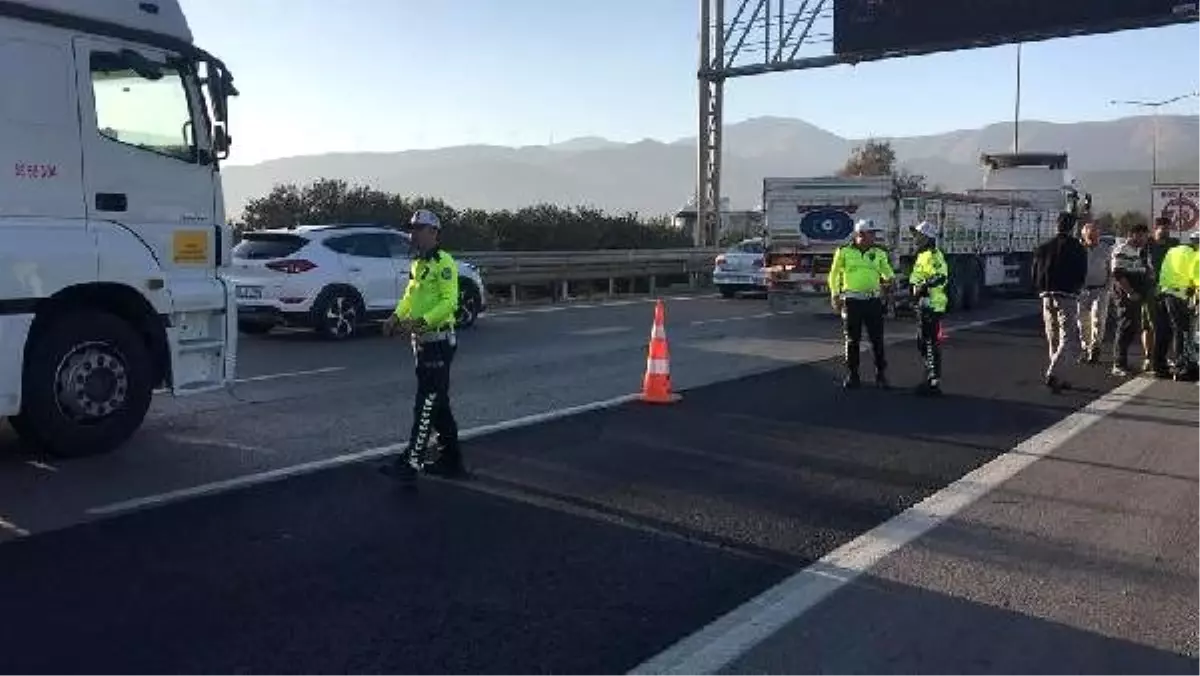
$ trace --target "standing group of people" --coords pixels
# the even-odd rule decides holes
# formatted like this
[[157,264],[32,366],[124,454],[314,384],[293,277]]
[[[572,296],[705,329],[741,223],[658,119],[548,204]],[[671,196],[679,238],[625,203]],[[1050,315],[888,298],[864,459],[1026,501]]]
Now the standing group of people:
[[[881,230],[871,219],[862,219],[855,224],[853,242],[836,250],[828,277],[832,306],[842,316],[845,341],[845,363],[847,372],[842,385],[849,390],[860,387],[860,348],[862,332],[866,330],[873,354],[876,386],[889,388],[884,336],[885,292],[895,277],[887,251],[875,243],[875,234]],[[924,365],[925,377],[915,390],[922,395],[941,395],[940,322],[948,303],[945,287],[949,279],[949,270],[944,254],[936,245],[936,227],[926,221],[912,228],[918,251],[908,279],[916,306],[918,347]]]
[[1194,318],[1200,271],[1196,232],[1190,233],[1190,244],[1182,244],[1170,236],[1170,221],[1161,218],[1156,221],[1153,241],[1145,224],[1135,225],[1126,240],[1113,248],[1105,244],[1095,223],[1085,223],[1076,237],[1074,217],[1064,212],[1058,220],[1058,234],[1035,251],[1033,282],[1042,300],[1044,324],[1050,353],[1044,383],[1056,393],[1071,386],[1065,375],[1078,345],[1080,363],[1098,365],[1110,306],[1115,304],[1117,324],[1113,348],[1113,374],[1124,378],[1132,374],[1128,352],[1140,333],[1145,359],[1141,369],[1160,378],[1196,380],[1197,370]]
[[[1045,385],[1056,393],[1072,386],[1065,374],[1072,363],[1099,364],[1111,304],[1117,307],[1117,327],[1113,350],[1112,374],[1123,377],[1133,374],[1128,359],[1129,349],[1140,332],[1146,358],[1142,369],[1161,378],[1196,380],[1198,375],[1195,329],[1197,289],[1200,284],[1200,256],[1197,252],[1198,232],[1192,232],[1186,245],[1171,237],[1169,220],[1157,219],[1152,241],[1146,224],[1135,226],[1127,239],[1116,248],[1105,243],[1095,222],[1085,223],[1076,236],[1077,218],[1065,212],[1059,215],[1056,236],[1039,246],[1033,257],[1032,282],[1042,301],[1042,313],[1049,349],[1049,364],[1044,376]],[[871,345],[877,387],[889,387],[884,339],[885,293],[895,276],[887,251],[874,242],[880,228],[866,218],[855,223],[853,242],[836,250],[827,281],[833,306],[842,317],[845,342],[845,389],[860,388],[860,346],[864,328]],[[937,247],[935,226],[925,221],[913,228],[918,252],[908,279],[916,305],[918,346],[925,369],[925,379],[916,387],[919,394],[941,394],[940,321],[946,310],[949,271],[943,252]]]

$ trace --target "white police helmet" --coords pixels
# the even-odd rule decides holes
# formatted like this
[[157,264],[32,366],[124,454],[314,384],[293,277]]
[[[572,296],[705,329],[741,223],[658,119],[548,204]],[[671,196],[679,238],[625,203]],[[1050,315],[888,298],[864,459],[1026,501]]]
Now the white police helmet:
[[862,233],[869,232],[873,233],[878,232],[881,230],[876,224],[873,219],[860,219],[854,224],[854,233]]
[[436,230],[441,230],[441,222],[437,215],[427,209],[419,209],[414,212],[410,221],[411,228],[430,227]]
[[927,221],[923,221],[913,227],[913,231],[930,239],[935,239],[938,234],[936,226]]

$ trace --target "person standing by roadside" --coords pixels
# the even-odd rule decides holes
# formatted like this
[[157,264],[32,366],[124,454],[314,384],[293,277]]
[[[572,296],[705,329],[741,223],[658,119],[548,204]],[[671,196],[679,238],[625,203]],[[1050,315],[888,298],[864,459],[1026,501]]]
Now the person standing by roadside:
[[1080,242],[1074,235],[1075,217],[1063,211],[1059,216],[1056,236],[1039,246],[1035,252],[1033,264],[1033,283],[1042,300],[1044,326],[1049,348],[1049,364],[1045,374],[1045,385],[1056,394],[1071,387],[1070,382],[1063,378],[1063,371],[1072,360],[1072,352],[1079,343],[1078,298],[1087,276],[1088,254]]
[[1112,373],[1119,377],[1129,377],[1128,351],[1141,327],[1144,337],[1151,311],[1146,309],[1153,296],[1154,277],[1149,257],[1148,244],[1149,228],[1144,224],[1136,224],[1131,228],[1128,238],[1113,250],[1111,266],[1117,313],[1117,323],[1113,349],[1114,361]]
[[[1200,239],[1193,230],[1187,244],[1180,244],[1168,250],[1163,260],[1158,278],[1154,357],[1154,372],[1157,377],[1171,376],[1178,380],[1195,380],[1197,375],[1197,358],[1195,351],[1192,307],[1196,297],[1199,261],[1196,247]],[[1168,356],[1174,356],[1172,361],[1168,367]]]
[[[1171,222],[1169,218],[1161,216],[1155,219],[1153,238],[1148,247],[1148,253],[1153,283],[1150,286],[1150,294],[1143,307],[1143,327],[1142,340],[1145,358],[1142,371],[1152,372],[1155,361],[1154,350],[1156,342],[1155,335],[1160,323],[1166,318],[1156,311],[1158,305],[1157,296],[1157,281],[1165,256],[1169,250],[1180,244],[1179,240],[1171,236]],[[1165,331],[1170,331],[1169,324],[1163,324],[1161,328]]]
[[875,380],[878,387],[888,389],[884,337],[885,313],[882,293],[895,277],[887,253],[875,244],[875,235],[879,230],[872,219],[862,219],[855,224],[853,242],[839,248],[835,253],[827,281],[834,310],[842,316],[845,341],[845,361],[847,372],[843,386],[848,389],[861,387],[859,372],[861,335],[865,327],[870,341],[876,370]]
[[[412,264],[408,285],[402,298],[383,326],[384,335],[402,334],[410,336],[414,354],[417,383],[411,431],[406,449],[393,461],[380,467],[381,472],[405,483],[413,483],[419,471],[448,478],[465,478],[467,474],[459,445],[458,430],[449,402],[450,368],[456,349],[455,320],[458,308],[458,279],[457,264],[451,255],[441,249],[439,243],[441,220],[429,210],[419,209],[411,218],[412,242],[418,253]],[[435,430],[442,450],[440,456],[432,465],[425,465],[424,453]]]
[[946,310],[948,299],[945,290],[949,274],[948,266],[944,254],[936,245],[937,228],[930,223],[924,221],[913,228],[915,241],[918,252],[909,279],[913,296],[916,300],[916,312],[918,324],[917,343],[925,365],[925,380],[915,389],[918,395],[941,395],[941,350],[938,340],[941,319]]
[[1098,364],[1101,345],[1104,341],[1110,301],[1110,284],[1112,247],[1101,241],[1099,229],[1095,223],[1089,222],[1082,227],[1081,238],[1087,254],[1087,272],[1084,286],[1080,293],[1078,304],[1079,328],[1081,339],[1081,361],[1090,364]]

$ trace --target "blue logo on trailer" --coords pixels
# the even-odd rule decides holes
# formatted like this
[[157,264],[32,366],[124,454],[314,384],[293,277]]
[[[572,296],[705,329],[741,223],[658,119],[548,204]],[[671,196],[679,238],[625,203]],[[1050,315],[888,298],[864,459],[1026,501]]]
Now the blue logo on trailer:
[[853,231],[853,219],[845,211],[833,209],[819,209],[808,212],[802,217],[799,228],[801,233],[811,240],[820,241],[841,241],[850,237]]

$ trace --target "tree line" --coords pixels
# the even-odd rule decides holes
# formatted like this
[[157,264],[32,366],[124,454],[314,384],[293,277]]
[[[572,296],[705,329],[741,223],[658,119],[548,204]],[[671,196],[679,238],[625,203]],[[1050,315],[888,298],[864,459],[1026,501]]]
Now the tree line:
[[267,195],[250,200],[234,230],[241,232],[306,224],[345,223],[373,223],[394,226],[407,224],[414,210],[425,208],[437,213],[443,224],[443,241],[448,248],[461,251],[511,250],[515,251],[679,248],[692,245],[689,235],[671,226],[667,216],[643,220],[636,214],[613,215],[592,207],[564,208],[546,203],[515,210],[457,209],[440,199],[427,197],[408,198],[336,179],[325,178],[300,186],[293,184],[276,185]]

